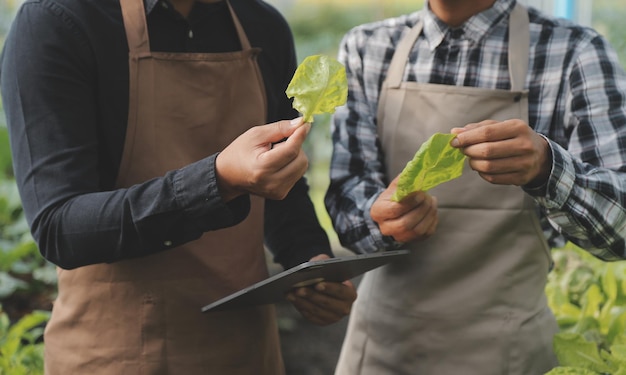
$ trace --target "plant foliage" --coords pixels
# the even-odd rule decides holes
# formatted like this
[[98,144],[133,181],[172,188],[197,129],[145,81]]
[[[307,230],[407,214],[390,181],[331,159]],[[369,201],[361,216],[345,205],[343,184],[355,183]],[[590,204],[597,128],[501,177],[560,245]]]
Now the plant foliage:
[[8,315],[0,309],[0,375],[36,375],[43,374],[43,354],[44,346],[41,340],[43,333],[43,325],[49,318],[49,312],[43,311],[37,311],[29,314],[23,317],[15,324],[11,324]]
[[293,98],[293,107],[301,113],[304,117],[305,122],[314,122],[314,115],[321,114],[331,114],[335,112],[335,108],[346,103],[348,91],[348,87],[345,68],[341,63],[334,59],[325,55],[314,55],[306,58],[298,67],[293,77],[286,90],[286,93],[289,98]]
[[409,161],[399,176],[397,187],[391,200],[400,201],[414,192],[419,191],[426,191],[442,183],[452,180],[461,176],[466,157],[460,150],[451,146],[449,142],[457,136],[452,134],[434,133],[427,141],[423,143],[415,154],[412,160]]
[[556,265],[550,274],[546,290],[549,305],[556,317],[561,331],[554,337],[554,349],[561,366],[549,372],[548,375],[567,374],[603,374],[626,375],[626,262],[604,262],[570,243],[566,248],[553,250],[553,257]]

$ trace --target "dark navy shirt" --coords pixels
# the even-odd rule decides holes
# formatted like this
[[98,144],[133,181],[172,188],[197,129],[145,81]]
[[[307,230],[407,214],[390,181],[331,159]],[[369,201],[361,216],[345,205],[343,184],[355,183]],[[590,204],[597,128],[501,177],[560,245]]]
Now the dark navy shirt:
[[[217,188],[214,166],[216,154],[153,180],[124,189],[113,189],[122,155],[128,116],[128,47],[118,0],[27,0],[19,10],[7,38],[2,56],[0,81],[9,130],[16,178],[27,218],[42,254],[53,263],[68,268],[143,256],[165,250],[198,238],[205,232],[235,225],[245,218],[249,211],[249,196],[244,196],[224,205]],[[268,123],[297,116],[284,92],[297,65],[291,32],[282,16],[272,7],[260,0],[230,0],[253,46],[262,49],[259,60],[268,99]],[[151,50],[167,52],[223,52],[239,50],[240,44],[225,3],[196,3],[186,20],[165,0],[149,0],[146,4]],[[306,181],[302,178],[284,201],[266,201],[265,225],[266,243],[278,262],[287,268],[320,253],[331,254],[327,235],[319,225],[310,199]]]

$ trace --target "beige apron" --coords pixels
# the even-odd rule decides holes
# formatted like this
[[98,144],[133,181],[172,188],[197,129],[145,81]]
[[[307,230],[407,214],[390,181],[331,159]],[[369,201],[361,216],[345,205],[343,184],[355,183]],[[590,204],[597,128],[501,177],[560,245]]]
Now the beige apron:
[[[109,264],[93,265],[69,271],[59,270],[59,292],[45,336],[45,365],[47,375],[89,374],[118,375],[160,374],[275,375],[284,373],[273,306],[216,313],[200,313],[201,306],[268,276],[263,249],[263,200],[253,196],[250,214],[245,221],[235,227],[206,233],[198,240],[155,255]],[[263,82],[256,60],[258,50],[252,48],[233,10],[229,6],[243,49],[239,52],[211,54],[150,52],[143,0],[120,0],[130,52],[130,101],[127,134],[117,185],[122,188],[159,176],[217,152],[250,127],[266,122],[266,100]]]
[[[366,274],[359,287],[359,296],[354,307],[336,373],[343,375],[417,374],[422,375],[540,375],[556,365],[552,349],[552,337],[558,327],[547,305],[544,292],[550,261],[549,249],[541,231],[533,202],[519,187],[494,185],[484,181],[466,165],[462,177],[430,190],[438,198],[440,222],[436,234],[426,241],[411,244],[413,251],[410,260],[378,269]],[[511,16],[509,61],[512,84],[512,91],[401,82],[409,53],[421,31],[421,23],[412,29],[395,52],[386,82],[383,86],[378,118],[379,130],[390,178],[397,175],[422,143],[435,132],[449,133],[451,128],[486,119],[502,120],[516,118],[528,121],[528,92],[523,90],[528,65],[529,29],[527,11],[518,5]]]

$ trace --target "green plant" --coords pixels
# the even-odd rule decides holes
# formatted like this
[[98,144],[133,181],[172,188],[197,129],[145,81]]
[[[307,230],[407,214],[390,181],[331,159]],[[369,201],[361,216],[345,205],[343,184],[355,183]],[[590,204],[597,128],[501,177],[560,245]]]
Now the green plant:
[[42,341],[43,328],[49,317],[49,313],[38,309],[50,309],[52,299],[56,291],[56,268],[42,258],[30,233],[23,211],[21,201],[14,178],[9,143],[8,131],[4,122],[4,112],[0,104],[0,375],[36,375],[43,374],[43,353],[44,345]]
[[565,374],[603,374],[626,375],[626,262],[604,262],[571,244],[564,248],[552,250],[555,266],[550,274],[546,290],[549,305],[556,317],[561,331],[554,337],[554,349],[561,366],[549,372],[550,375]]
[[14,324],[10,323],[8,315],[2,311],[0,306],[0,375],[34,375],[43,374],[43,354],[44,346],[41,340],[43,332],[42,326],[49,318],[49,312],[37,311],[24,316]]
[[[11,320],[16,320],[36,309],[49,309],[51,300],[56,292],[56,271],[54,266],[41,257],[36,244],[31,235],[25,217],[15,181],[13,177],[7,127],[0,122],[0,303],[4,305],[4,310]],[[0,108],[0,118],[4,120],[4,114]]]
[[592,13],[593,27],[606,37],[615,49],[624,68],[626,68],[626,25],[623,21],[626,14],[626,3],[614,0],[594,0]]

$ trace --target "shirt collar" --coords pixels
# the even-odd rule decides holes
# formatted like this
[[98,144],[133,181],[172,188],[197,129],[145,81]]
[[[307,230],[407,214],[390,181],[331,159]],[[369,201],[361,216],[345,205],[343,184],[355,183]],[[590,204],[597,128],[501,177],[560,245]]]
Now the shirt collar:
[[[497,0],[492,7],[471,17],[460,28],[463,30],[464,38],[469,40],[473,43],[478,43],[489,31],[489,30],[502,21],[512,10],[516,3],[516,0]],[[444,40],[447,34],[452,28],[436,17],[434,13],[430,11],[428,1],[424,3],[423,32],[430,46],[431,51],[437,48]]]
[[144,0],[144,3],[146,14],[150,14],[150,13],[155,7],[158,4],[159,0]]

